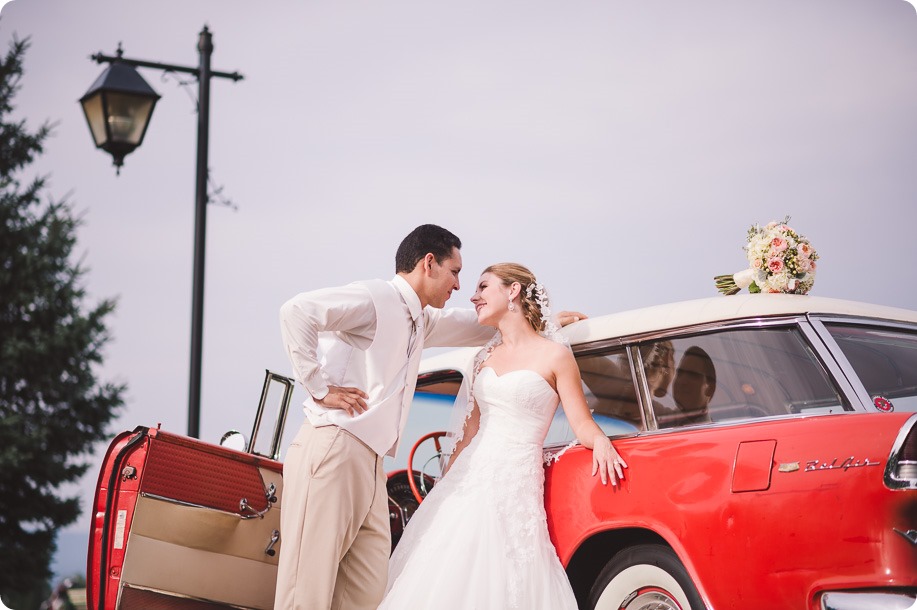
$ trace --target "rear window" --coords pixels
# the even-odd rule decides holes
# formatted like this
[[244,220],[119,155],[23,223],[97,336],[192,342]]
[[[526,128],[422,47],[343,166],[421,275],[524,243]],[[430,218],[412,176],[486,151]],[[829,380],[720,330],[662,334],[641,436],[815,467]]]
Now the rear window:
[[[628,347],[620,347],[598,354],[580,355],[577,359],[588,404],[597,423],[609,436],[624,435],[650,429],[665,429],[712,423],[736,422],[768,417],[798,414],[828,414],[853,410],[797,326],[728,329],[692,335],[661,339],[637,344],[633,364],[628,357]],[[545,445],[553,445],[575,438],[559,408]],[[640,391],[633,370],[641,370],[646,382],[645,391]]]
[[639,351],[652,401],[652,410],[659,429],[705,423],[715,423],[793,414],[833,413],[852,409],[798,329],[794,326],[731,329],[640,344]]
[[834,323],[829,322],[826,326],[859,378],[873,402],[879,409],[912,412],[917,412],[917,332],[913,331]]

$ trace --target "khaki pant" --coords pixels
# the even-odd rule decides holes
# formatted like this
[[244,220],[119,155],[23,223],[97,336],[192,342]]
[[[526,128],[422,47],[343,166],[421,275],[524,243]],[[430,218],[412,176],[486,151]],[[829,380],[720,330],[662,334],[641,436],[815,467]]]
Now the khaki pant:
[[351,434],[334,425],[315,428],[306,421],[288,450],[284,464],[280,550],[274,610],[374,610],[380,603],[386,587],[388,563],[391,545],[385,473],[382,466],[382,458]]

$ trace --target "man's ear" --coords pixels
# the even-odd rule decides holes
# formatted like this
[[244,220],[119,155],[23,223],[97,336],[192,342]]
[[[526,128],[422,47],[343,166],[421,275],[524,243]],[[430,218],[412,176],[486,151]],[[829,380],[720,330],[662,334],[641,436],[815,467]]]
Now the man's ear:
[[425,273],[432,271],[434,263],[436,262],[435,256],[431,253],[427,253],[421,261],[422,265],[422,268]]
[[705,394],[710,401],[715,392],[716,388],[716,384],[709,381],[707,381],[706,384]]

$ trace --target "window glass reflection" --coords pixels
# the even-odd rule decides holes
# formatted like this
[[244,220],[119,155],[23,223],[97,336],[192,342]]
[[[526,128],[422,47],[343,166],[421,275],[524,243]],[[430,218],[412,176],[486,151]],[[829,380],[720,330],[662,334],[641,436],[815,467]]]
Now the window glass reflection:
[[659,428],[739,420],[798,413],[832,413],[851,409],[810,347],[795,327],[727,330],[642,344],[639,349],[652,399],[652,409]]
[[860,379],[877,408],[888,410],[917,412],[917,333],[905,331],[840,324],[825,324],[829,330]]

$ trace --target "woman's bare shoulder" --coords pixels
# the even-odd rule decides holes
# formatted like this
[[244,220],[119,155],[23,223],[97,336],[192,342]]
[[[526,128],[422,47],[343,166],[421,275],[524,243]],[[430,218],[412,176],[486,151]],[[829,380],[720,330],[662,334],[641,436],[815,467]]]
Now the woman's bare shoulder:
[[555,365],[564,364],[574,360],[572,352],[568,346],[546,338],[542,338],[543,342],[541,346],[543,355]]

